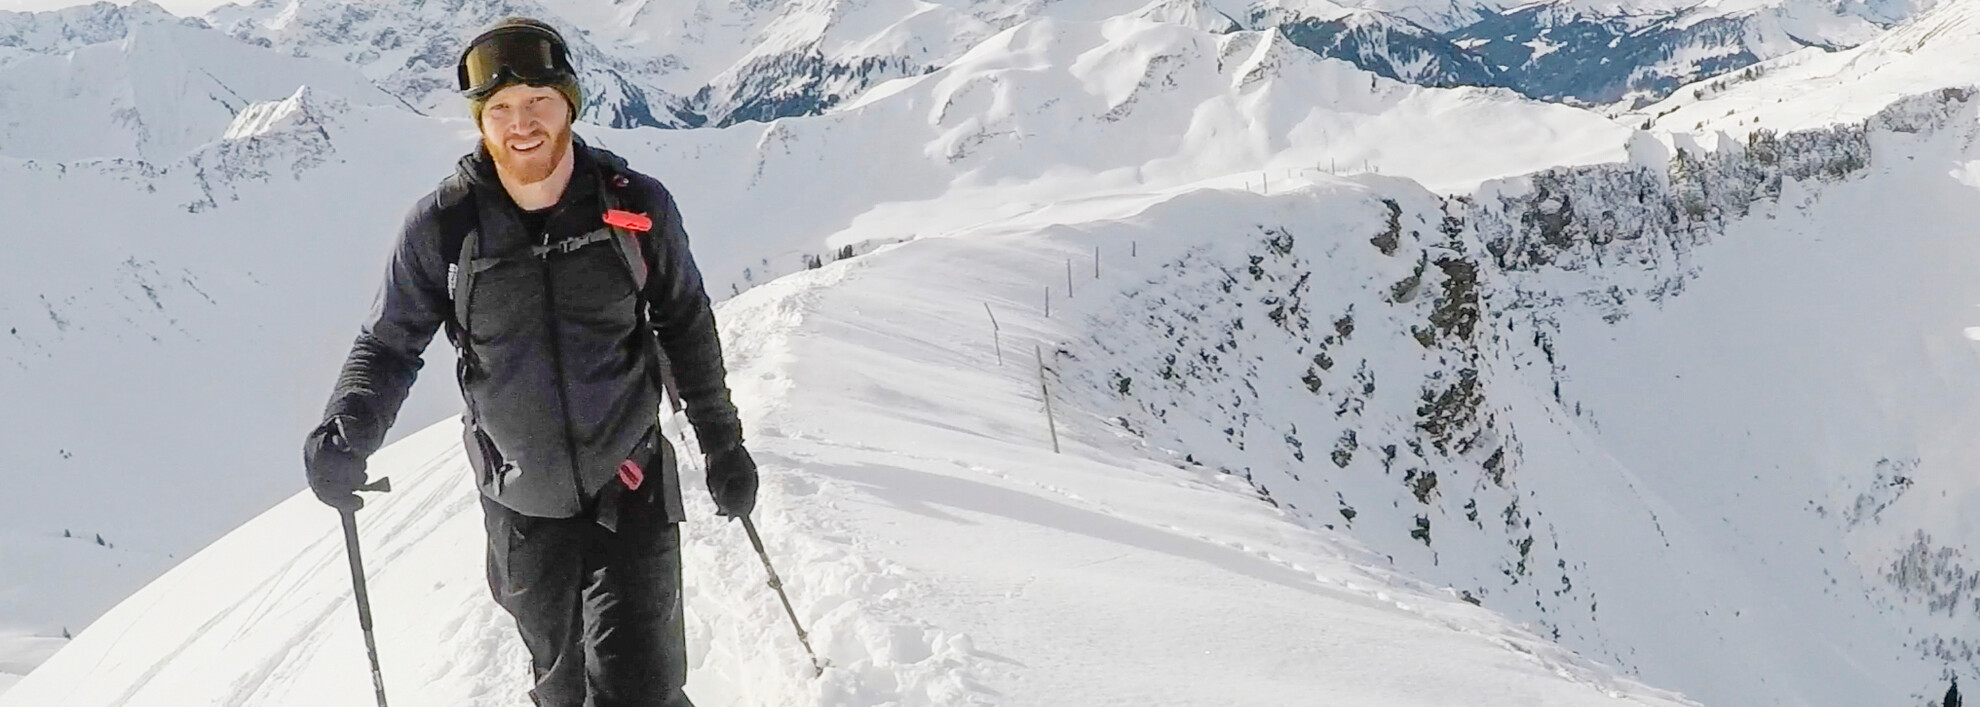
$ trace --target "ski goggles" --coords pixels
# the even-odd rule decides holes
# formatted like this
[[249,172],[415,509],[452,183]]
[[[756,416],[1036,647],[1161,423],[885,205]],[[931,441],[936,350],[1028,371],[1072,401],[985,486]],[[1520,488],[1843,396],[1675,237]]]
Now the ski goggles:
[[552,34],[532,27],[509,27],[496,30],[476,38],[464,53],[457,67],[457,79],[460,91],[469,99],[478,100],[510,84],[551,85],[574,79],[575,74],[562,42]]

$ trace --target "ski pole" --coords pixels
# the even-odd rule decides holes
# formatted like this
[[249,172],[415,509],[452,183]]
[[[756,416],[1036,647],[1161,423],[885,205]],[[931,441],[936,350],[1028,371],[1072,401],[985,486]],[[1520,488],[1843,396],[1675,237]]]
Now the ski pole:
[[[359,616],[359,620],[369,658],[377,700],[379,707],[387,707],[386,699],[373,630],[373,626],[359,546],[354,508],[341,508],[340,513],[348,558],[353,578],[355,598]],[[391,488],[389,478],[382,477],[375,482],[362,486],[356,490],[365,491],[390,492]]]
[[768,585],[776,591],[794,627],[801,642],[811,659],[814,667],[814,677],[822,676],[823,667],[808,641],[808,634],[802,627],[783,588],[782,582],[771,564],[759,535],[750,517],[744,514],[741,519],[749,539],[769,575]]

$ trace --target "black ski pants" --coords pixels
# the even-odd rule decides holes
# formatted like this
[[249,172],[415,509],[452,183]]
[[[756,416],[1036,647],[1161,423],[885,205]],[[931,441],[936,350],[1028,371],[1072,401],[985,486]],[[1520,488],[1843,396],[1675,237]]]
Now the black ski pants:
[[672,479],[653,478],[637,492],[626,491],[614,499],[620,509],[616,532],[599,523],[592,512],[571,518],[541,518],[522,515],[482,495],[488,538],[488,579],[496,601],[514,617],[531,657],[534,686],[529,695],[538,707],[693,707],[683,691],[686,668],[679,525],[668,517],[659,488]]

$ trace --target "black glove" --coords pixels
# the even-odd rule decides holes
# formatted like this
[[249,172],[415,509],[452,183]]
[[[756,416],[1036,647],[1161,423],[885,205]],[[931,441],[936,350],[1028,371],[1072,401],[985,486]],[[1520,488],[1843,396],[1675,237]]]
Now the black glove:
[[718,515],[728,517],[746,517],[753,510],[759,483],[756,465],[746,449],[738,445],[706,455],[707,485],[717,507]]
[[366,463],[352,448],[346,431],[350,426],[348,417],[336,416],[327,420],[310,434],[305,445],[304,458],[308,481],[312,490],[323,503],[342,510],[358,510],[364,502],[354,492],[367,481]]

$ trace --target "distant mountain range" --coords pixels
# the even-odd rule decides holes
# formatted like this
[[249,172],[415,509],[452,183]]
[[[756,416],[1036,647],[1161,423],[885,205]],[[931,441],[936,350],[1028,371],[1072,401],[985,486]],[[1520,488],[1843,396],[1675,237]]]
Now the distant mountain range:
[[1356,7],[1319,0],[1110,0],[1059,4],[996,0],[941,5],[901,0],[764,0],[684,3],[644,0],[601,5],[564,0],[270,0],[218,8],[201,18],[178,18],[147,0],[124,7],[104,2],[45,13],[0,13],[0,67],[124,38],[135,28],[167,24],[223,35],[301,58],[328,60],[352,67],[385,92],[427,114],[454,110],[452,69],[460,40],[497,18],[517,14],[547,17],[566,26],[590,96],[586,120],[614,127],[690,128],[821,113],[891,79],[931,72],[958,60],[994,34],[1035,18],[1149,17],[1217,32],[1275,29],[1298,46],[1390,78],[1431,86],[1475,85],[1509,88],[1534,98],[1580,105],[1647,105],[1686,85],[1810,47],[1837,49],[1857,46],[1928,7],[1929,0],[1758,0],[1747,2],[1607,2],[1564,0],[1527,4],[1364,0]]

